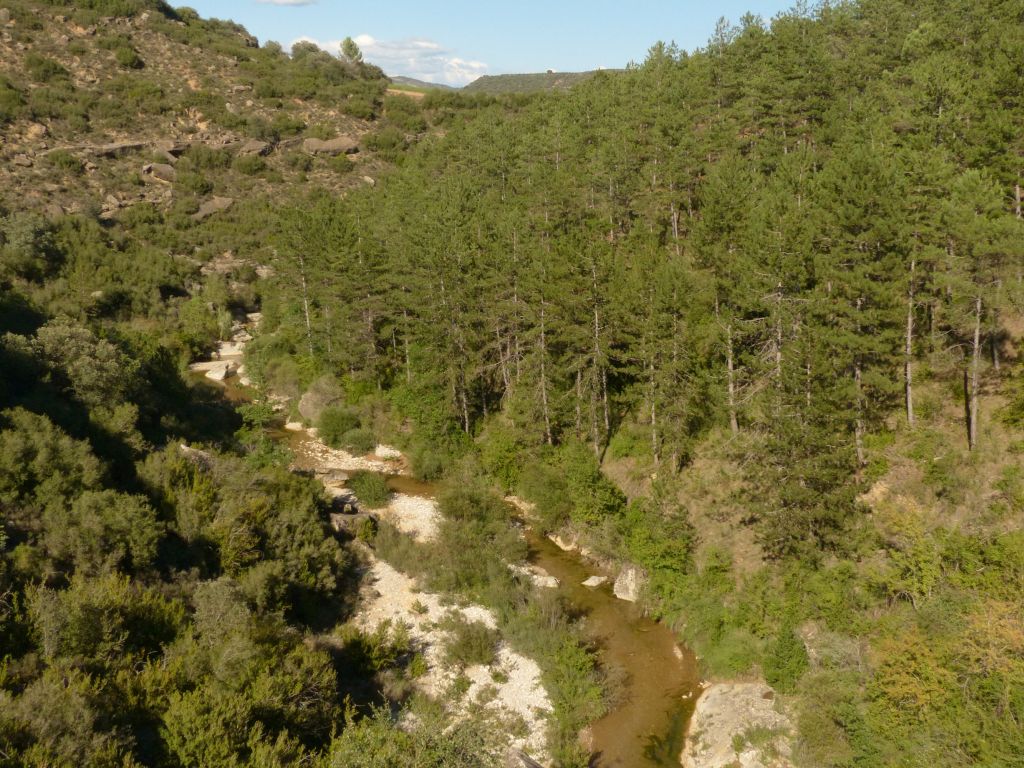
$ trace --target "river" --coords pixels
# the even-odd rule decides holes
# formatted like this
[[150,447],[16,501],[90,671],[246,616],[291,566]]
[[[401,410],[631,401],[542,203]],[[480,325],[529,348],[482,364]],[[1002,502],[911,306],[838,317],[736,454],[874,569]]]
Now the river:
[[[686,728],[700,690],[699,670],[694,654],[679,645],[671,629],[643,615],[635,604],[614,597],[610,581],[599,588],[586,588],[581,582],[602,571],[573,551],[563,551],[546,537],[526,528],[530,562],[560,580],[558,590],[566,600],[570,611],[584,618],[586,633],[598,648],[602,664],[622,678],[615,708],[588,728],[587,742],[592,753],[591,768],[659,768],[678,765]],[[312,454],[303,447],[311,438],[304,432],[289,432],[273,428],[269,433],[275,439],[286,443],[296,456],[296,466],[306,470],[317,470]],[[434,486],[403,476],[388,476],[389,485],[396,492],[433,498]],[[249,400],[250,393],[229,378],[225,392],[232,401]]]

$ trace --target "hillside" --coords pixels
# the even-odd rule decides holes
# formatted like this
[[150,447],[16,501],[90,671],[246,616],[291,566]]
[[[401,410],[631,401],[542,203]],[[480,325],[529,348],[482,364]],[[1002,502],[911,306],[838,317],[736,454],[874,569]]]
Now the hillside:
[[[468,768],[532,764],[515,749],[526,744],[551,768],[591,766],[604,745],[631,743],[639,766],[806,768],[1020,766],[1024,726],[1024,15],[1020,1],[852,0],[720,24],[704,48],[689,53],[657,42],[643,63],[626,71],[485,77],[465,89],[393,93],[379,69],[301,45],[289,56],[236,26],[148,0],[7,0],[0,24],[0,766]],[[592,594],[623,621],[657,618],[665,663],[688,664],[704,690],[673,691],[627,733],[603,728],[630,698],[635,656],[604,641]],[[548,557],[574,557],[572,590],[536,565],[538,541]]]
[[416,89],[428,91],[431,90],[458,90],[451,86],[444,84],[434,83],[403,76],[395,76],[391,78],[392,83],[404,86],[408,86]]
[[[469,94],[508,95],[509,94],[530,94],[535,93],[565,91],[593,77],[598,71],[575,73],[546,73],[485,75],[480,77],[463,87],[462,91]],[[612,73],[616,70],[605,70]]]
[[[0,62],[3,73],[3,163],[0,205],[78,212],[87,204],[101,204],[107,216],[141,201],[193,213],[212,196],[235,198],[269,194],[298,179],[338,190],[361,183],[361,176],[375,173],[381,165],[358,154],[362,137],[373,128],[371,121],[379,112],[385,82],[378,70],[350,67],[309,46],[290,59],[274,46],[261,46],[238,25],[202,20],[189,12],[176,13],[163,6],[141,4],[131,16],[104,16],[98,12],[9,2]],[[193,171],[199,153],[206,159],[206,183],[198,182]],[[353,175],[335,156],[349,154],[363,171]],[[184,155],[185,165],[173,169]]]

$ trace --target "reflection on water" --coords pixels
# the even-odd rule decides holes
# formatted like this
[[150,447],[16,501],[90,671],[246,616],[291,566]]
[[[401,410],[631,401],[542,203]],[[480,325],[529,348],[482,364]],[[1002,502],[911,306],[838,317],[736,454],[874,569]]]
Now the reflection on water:
[[582,586],[582,581],[594,573],[575,553],[564,552],[546,538],[529,531],[530,560],[560,580],[562,594],[585,614],[587,629],[599,643],[603,663],[609,668],[624,670],[626,678],[622,705],[591,726],[593,766],[603,768],[640,768],[650,766],[678,766],[686,727],[693,710],[700,681],[696,660],[692,653],[679,647],[670,629],[642,615],[634,604],[614,598],[610,583],[593,590]]

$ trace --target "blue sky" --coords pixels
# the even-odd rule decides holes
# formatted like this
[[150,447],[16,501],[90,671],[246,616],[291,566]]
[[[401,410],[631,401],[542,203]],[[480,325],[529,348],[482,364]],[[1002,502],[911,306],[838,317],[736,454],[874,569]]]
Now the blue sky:
[[334,53],[343,37],[351,36],[359,42],[366,60],[381,65],[389,75],[406,75],[454,85],[462,85],[480,75],[551,70],[570,71],[622,67],[632,60],[642,61],[649,46],[659,40],[674,41],[686,50],[704,45],[721,15],[735,22],[748,10],[767,19],[792,5],[791,0],[721,0],[712,3],[695,0],[546,0],[505,0],[499,4],[478,0],[411,1],[398,0],[184,0],[204,16],[231,19],[244,25],[262,41],[275,40],[287,47],[299,39],[311,39]]

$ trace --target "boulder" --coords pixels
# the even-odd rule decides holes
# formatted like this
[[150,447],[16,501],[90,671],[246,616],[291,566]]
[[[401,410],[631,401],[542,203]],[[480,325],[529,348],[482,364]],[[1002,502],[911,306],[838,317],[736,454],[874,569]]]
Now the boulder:
[[184,458],[203,469],[208,469],[212,462],[212,458],[211,454],[205,451],[191,447],[181,442],[178,449]]
[[[792,765],[791,754],[792,723],[785,711],[778,704],[774,691],[764,683],[716,683],[705,690],[698,700],[689,728],[681,761],[684,768],[730,768],[738,765],[744,768],[787,768]],[[753,743],[746,735],[756,730],[760,735]]]
[[578,547],[575,537],[571,538],[565,537],[559,534],[548,534],[549,541],[550,540],[563,551],[575,551]]
[[29,168],[33,166],[34,162],[28,155],[21,154],[13,156],[12,163],[17,166]]
[[591,588],[596,588],[601,586],[608,581],[608,577],[596,575],[590,577],[582,582],[582,585]]
[[221,382],[231,376],[235,366],[230,362],[224,362],[220,362],[210,368],[206,373],[206,378],[216,381]]
[[327,408],[342,401],[343,392],[339,384],[333,377],[323,376],[314,381],[307,392],[302,395],[298,405],[298,409],[303,418],[312,423],[317,423],[323,411]]
[[161,163],[152,163],[144,166],[142,170],[143,173],[150,176],[156,180],[168,183],[173,183],[176,178],[176,171],[172,165]]
[[632,602],[636,602],[639,598],[647,579],[647,575],[644,570],[633,564],[625,564],[619,573],[614,583],[613,588],[614,595],[620,599]]
[[189,148],[189,144],[182,144],[170,139],[158,140],[152,143],[152,147],[156,152],[172,156],[176,158],[185,152]]
[[244,353],[244,343],[229,341],[222,341],[217,344],[215,355],[216,359],[223,360],[229,358],[236,358],[241,357]]
[[4,8],[0,8],[0,24],[7,24],[11,19],[10,9]]
[[290,431],[294,431],[299,432],[303,431],[304,427],[303,422],[289,421],[284,424],[284,429]]
[[341,136],[326,141],[314,138],[308,138],[303,141],[302,146],[304,151],[310,154],[317,155],[337,156],[343,154],[354,154],[358,152],[358,141],[351,137],[345,136]]
[[133,152],[139,151],[147,147],[146,143],[140,142],[118,142],[97,146],[92,148],[92,153],[99,157],[115,158],[124,156]]
[[239,155],[254,155],[263,156],[269,153],[272,147],[269,143],[256,139],[249,139],[239,146],[237,151]]
[[25,133],[27,139],[32,140],[38,140],[43,138],[48,135],[48,130],[45,125],[38,123],[30,123],[27,127]]
[[202,203],[198,211],[192,215],[192,219],[196,221],[202,221],[214,214],[228,209],[234,204],[234,199],[225,197],[219,197],[215,196]]

